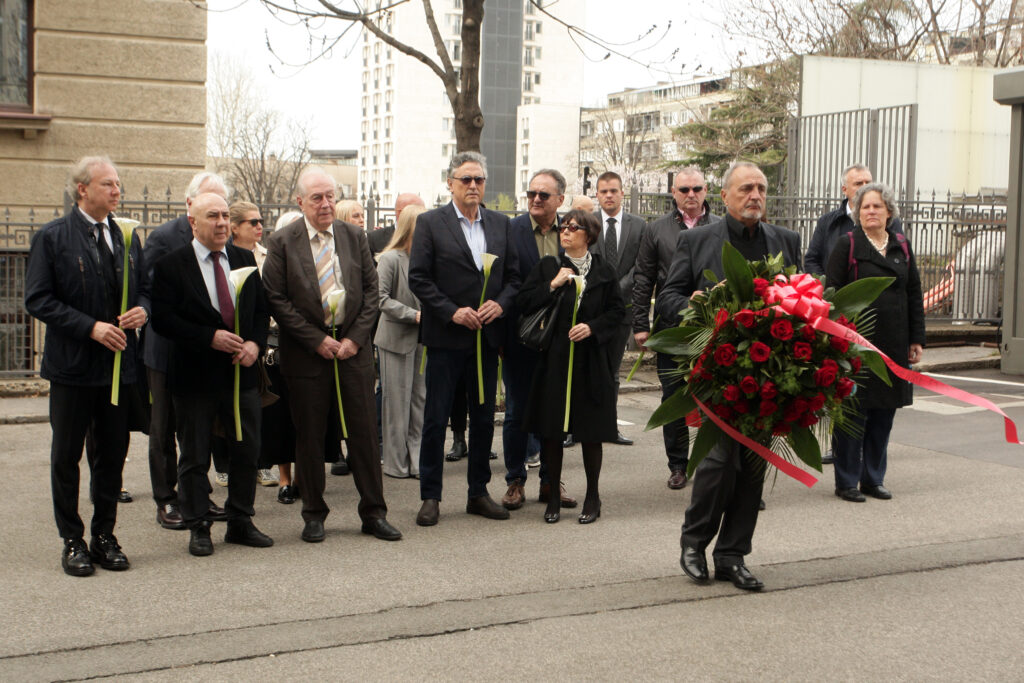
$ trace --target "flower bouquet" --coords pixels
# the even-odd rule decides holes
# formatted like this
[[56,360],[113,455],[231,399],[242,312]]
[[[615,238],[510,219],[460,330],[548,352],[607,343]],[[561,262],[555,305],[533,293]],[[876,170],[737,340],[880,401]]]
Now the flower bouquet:
[[[785,266],[780,254],[750,263],[728,242],[723,245],[723,269],[726,279],[709,290],[692,296],[678,327],[663,330],[649,339],[647,347],[675,357],[687,382],[655,411],[646,428],[652,429],[684,416],[691,425],[699,425],[689,456],[688,475],[725,435],[743,444],[785,473],[810,486],[817,480],[794,464],[796,458],[821,472],[819,439],[827,436],[823,418],[830,417],[837,428],[847,428],[844,416],[856,387],[855,378],[865,367],[890,384],[883,360],[878,354],[848,340],[819,330],[811,320],[829,318],[850,331],[871,323],[860,314],[892,282],[892,278],[863,278],[838,290],[825,289],[820,280]],[[717,280],[711,272],[705,272],[706,279]]]

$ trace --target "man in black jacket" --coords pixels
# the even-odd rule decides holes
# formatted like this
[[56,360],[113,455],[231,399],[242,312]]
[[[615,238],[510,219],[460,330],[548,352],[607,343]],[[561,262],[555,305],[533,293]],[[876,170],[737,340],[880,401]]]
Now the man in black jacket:
[[[208,467],[215,420],[219,418],[226,436],[229,464],[226,542],[265,548],[274,543],[251,523],[256,483],[256,465],[260,449],[261,404],[255,363],[266,344],[269,315],[253,253],[227,244],[230,233],[227,202],[216,193],[199,194],[188,217],[195,236],[192,242],[161,258],[155,265],[153,285],[153,326],[173,344],[168,372],[181,451],[178,476],[182,515],[191,533],[189,552],[198,557],[213,554],[208,518]],[[231,282],[231,272],[248,267],[253,269],[240,287]],[[240,365],[238,415],[234,413],[235,365]]]
[[[637,257],[634,280],[632,317],[634,338],[638,346],[642,347],[651,334],[649,314],[652,296],[657,297],[664,285],[681,231],[719,220],[711,211],[706,199],[707,187],[703,174],[698,168],[692,166],[680,170],[673,179],[672,193],[675,203],[671,212],[650,224],[641,241]],[[687,481],[688,430],[684,419],[680,418],[663,426],[663,435],[670,474],[667,484],[670,489],[682,489]],[[678,368],[671,355],[657,353],[657,366],[665,400],[681,388],[682,380],[678,373],[671,373]],[[653,326],[655,333],[666,327],[658,319]]]
[[[135,382],[136,331],[149,317],[144,307],[137,304],[142,255],[138,240],[133,235],[128,256],[128,310],[119,315],[124,283],[125,240],[112,214],[120,202],[119,175],[108,157],[84,157],[73,167],[69,184],[78,204],[66,215],[43,226],[32,240],[26,274],[25,309],[47,326],[41,376],[50,381],[51,483],[56,523],[64,543],[61,566],[68,575],[85,576],[94,573],[94,562],[109,570],[126,570],[130,566],[113,533],[128,437],[125,406],[111,404],[112,376],[115,353],[122,352],[120,383],[128,386]],[[96,447],[90,462],[93,512],[91,548],[85,548],[84,525],[78,513],[79,465],[86,433],[91,428]]]

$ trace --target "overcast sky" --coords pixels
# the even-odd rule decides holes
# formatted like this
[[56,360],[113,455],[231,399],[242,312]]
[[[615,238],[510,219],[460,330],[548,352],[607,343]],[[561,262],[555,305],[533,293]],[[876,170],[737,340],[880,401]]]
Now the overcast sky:
[[[359,96],[361,65],[357,31],[351,31],[332,52],[329,57],[303,67],[283,65],[281,59],[302,63],[309,35],[302,25],[289,25],[272,16],[259,0],[208,0],[208,50],[233,54],[247,61],[264,84],[276,106],[292,116],[312,120],[314,148],[356,149],[359,141]],[[600,106],[606,94],[627,87],[641,87],[674,78],[689,78],[697,68],[701,74],[728,70],[728,58],[722,53],[724,42],[713,26],[714,10],[677,0],[586,0],[586,29],[611,44],[625,44],[647,33],[652,24],[659,26],[650,36],[663,36],[659,41],[649,38],[621,51],[635,54],[636,60],[661,67],[646,68],[615,56],[601,59],[609,50],[591,45],[585,48],[585,105]],[[279,56],[272,55],[266,45],[266,36]],[[557,13],[557,1],[550,4],[553,13]],[[625,6],[638,11],[623,12]]]

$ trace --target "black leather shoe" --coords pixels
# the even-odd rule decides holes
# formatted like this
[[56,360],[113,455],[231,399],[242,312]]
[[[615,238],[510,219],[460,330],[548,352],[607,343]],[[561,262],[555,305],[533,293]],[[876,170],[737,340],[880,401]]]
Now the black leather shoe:
[[402,533],[394,527],[384,518],[375,518],[363,523],[361,530],[364,534],[372,535],[381,540],[390,541],[396,541],[402,539]]
[[617,431],[616,437],[613,441],[614,444],[628,446],[633,445],[633,440],[626,438],[622,433]]
[[330,473],[336,476],[342,476],[349,475],[351,471],[347,461],[341,456],[338,461],[331,464]]
[[227,514],[223,507],[218,506],[211,500],[206,514],[205,515],[205,519],[210,522],[220,522],[227,521]]
[[209,523],[205,523],[190,529],[190,540],[188,548],[190,554],[194,556],[208,556],[213,554],[214,550],[210,534]]
[[133,498],[130,493],[126,489],[122,488],[119,493],[117,499],[119,503],[129,503],[133,502]]
[[574,439],[572,433],[567,433],[565,439],[562,444],[563,448],[569,448],[574,446],[578,443]]
[[165,529],[176,530],[181,530],[186,528],[179,507],[177,503],[167,503],[158,507],[156,518],[159,525]]
[[822,465],[834,465],[835,461],[834,453],[832,449],[828,449],[821,459]]
[[243,522],[237,521],[228,521],[227,528],[224,539],[225,542],[253,547],[271,547],[274,543],[273,539],[259,531],[251,521],[247,520]]
[[439,501],[435,499],[427,499],[422,502],[421,507],[416,517],[416,524],[420,526],[432,526],[438,524],[439,514]]
[[680,560],[680,564],[685,574],[698,583],[703,583],[708,581],[709,577],[707,562],[704,553],[690,546],[683,546]]
[[122,551],[115,536],[111,534],[101,534],[91,540],[90,557],[93,563],[98,564],[106,570],[115,571],[121,571],[129,569],[130,563]]
[[64,572],[69,575],[74,576],[88,576],[94,573],[95,569],[90,557],[89,552],[83,539],[79,538],[73,539],[64,539],[64,546],[61,557],[61,564]]
[[482,516],[486,518],[498,520],[506,520],[510,518],[510,514],[508,510],[494,501],[488,494],[468,499],[466,510],[467,514],[473,514]]
[[715,579],[721,581],[730,581],[738,588],[751,591],[758,591],[762,589],[764,584],[758,579],[742,564],[737,564],[726,567],[722,566],[715,566]]
[[544,521],[550,524],[557,523],[560,519],[560,513],[557,509],[556,511],[552,512],[545,511],[544,516]]
[[305,523],[301,536],[302,540],[309,543],[318,543],[323,541],[325,537],[325,532],[322,520],[308,520]]
[[[597,520],[601,515],[601,507],[599,502],[596,510],[589,513],[585,511],[578,516],[578,520],[579,524],[590,524]],[[584,503],[584,508],[586,508],[586,503]]]
[[453,432],[453,443],[452,448],[445,456],[445,460],[451,462],[455,462],[466,456],[468,452],[468,447],[465,438],[465,433]]
[[866,501],[865,496],[855,488],[835,488],[835,495],[846,501],[862,503]]
[[675,490],[684,488],[688,480],[685,470],[678,470],[672,470],[667,483],[668,488]]
[[859,490],[863,493],[877,499],[888,500],[892,498],[892,493],[882,485],[861,485]]
[[295,503],[298,496],[297,488],[293,485],[287,485],[280,488],[277,497],[278,502],[284,504],[291,504]]

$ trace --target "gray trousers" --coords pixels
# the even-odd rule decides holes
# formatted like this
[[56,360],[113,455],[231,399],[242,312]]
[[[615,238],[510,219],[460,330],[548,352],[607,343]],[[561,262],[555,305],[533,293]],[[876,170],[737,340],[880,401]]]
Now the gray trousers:
[[382,471],[385,475],[402,478],[418,475],[424,410],[426,395],[425,376],[418,373],[424,347],[418,344],[416,350],[407,354],[394,353],[378,348],[380,363],[382,398],[383,462]]

